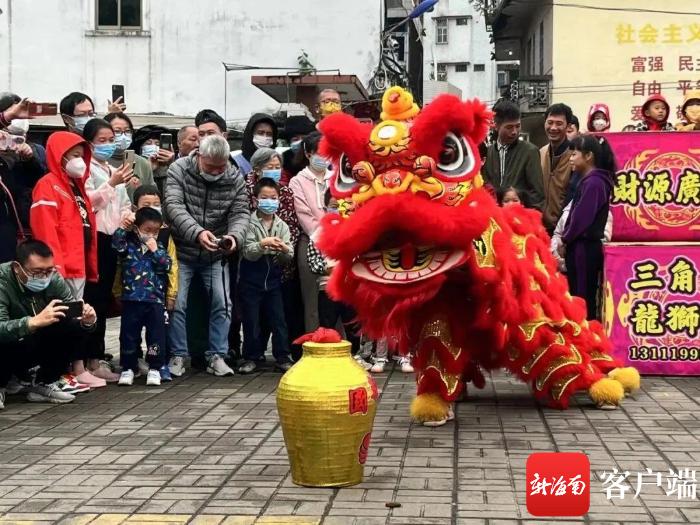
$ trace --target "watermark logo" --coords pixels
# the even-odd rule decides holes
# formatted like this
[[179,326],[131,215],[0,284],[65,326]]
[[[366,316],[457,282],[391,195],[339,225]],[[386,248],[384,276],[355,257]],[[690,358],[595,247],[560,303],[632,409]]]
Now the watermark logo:
[[528,512],[534,516],[582,516],[588,512],[590,505],[590,462],[585,453],[534,453],[529,456],[526,465],[526,503]]

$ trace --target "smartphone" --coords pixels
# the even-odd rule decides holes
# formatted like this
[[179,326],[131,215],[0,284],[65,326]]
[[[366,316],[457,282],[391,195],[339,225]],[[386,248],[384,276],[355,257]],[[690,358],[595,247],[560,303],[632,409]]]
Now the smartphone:
[[132,169],[134,168],[135,164],[135,151],[133,150],[126,150],[125,153],[124,161],[123,165],[130,165]]
[[56,103],[41,103],[31,102],[29,105],[29,116],[46,116],[57,115],[58,111],[58,107]]
[[68,307],[68,311],[65,311],[66,318],[72,319],[76,319],[82,317],[83,313],[83,301],[73,301],[71,302],[67,302],[57,303],[56,307],[57,306],[63,306]]
[[172,151],[173,147],[172,139],[172,135],[168,133],[162,133],[159,140],[160,142],[160,148],[163,149]]
[[125,103],[125,98],[124,85],[112,85],[112,101],[115,102],[121,97],[121,103]]

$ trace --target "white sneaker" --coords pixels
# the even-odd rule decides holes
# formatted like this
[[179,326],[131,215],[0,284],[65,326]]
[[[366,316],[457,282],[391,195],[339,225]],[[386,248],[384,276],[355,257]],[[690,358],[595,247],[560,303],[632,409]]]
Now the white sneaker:
[[52,383],[48,384],[37,384],[31,387],[27,395],[27,400],[31,402],[46,402],[58,404],[68,403],[75,400],[75,396],[66,392],[62,392],[57,383]]
[[147,374],[146,385],[149,386],[160,386],[161,382],[161,379],[159,371],[155,369],[149,369]]
[[207,373],[217,376],[230,376],[234,375],[234,371],[227,365],[222,357],[218,355],[214,355],[209,361],[207,368]]
[[374,363],[370,369],[371,372],[376,373],[383,373],[385,369],[386,363],[387,365],[387,359],[383,358],[379,358],[375,359]]
[[186,370],[184,360],[184,358],[180,356],[173,356],[170,360],[168,366],[170,372],[173,376],[180,377],[184,374]]
[[0,388],[0,410],[3,410],[5,407],[6,392],[4,388]]
[[364,360],[362,356],[359,353],[353,356],[353,357],[357,363],[359,365],[365,370],[369,370],[372,368],[372,364],[371,364]]
[[411,357],[409,356],[403,356],[399,359],[399,363],[401,367],[401,371],[404,373],[413,373],[414,369],[411,363]]
[[119,386],[129,386],[133,385],[134,378],[135,374],[131,369],[122,371],[118,383]]
[[143,375],[147,375],[150,369],[150,368],[146,361],[142,358],[138,358],[137,366],[138,370],[138,375],[135,377],[139,377]]

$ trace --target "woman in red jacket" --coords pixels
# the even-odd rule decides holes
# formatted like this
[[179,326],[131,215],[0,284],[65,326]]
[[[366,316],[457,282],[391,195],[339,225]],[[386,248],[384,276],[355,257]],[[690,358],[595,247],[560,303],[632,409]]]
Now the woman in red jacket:
[[[59,131],[52,134],[47,141],[46,156],[49,173],[40,179],[33,190],[33,202],[30,213],[30,224],[33,235],[48,244],[53,251],[56,268],[65,279],[76,300],[82,299],[86,281],[97,282],[98,277],[97,258],[97,232],[95,214],[85,190],[85,182],[89,174],[91,151],[87,142],[72,132]],[[95,377],[86,370],[83,360],[84,355],[76,353],[72,371],[78,381],[92,387],[105,386],[104,380]],[[66,382],[71,383],[73,378],[68,377]]]

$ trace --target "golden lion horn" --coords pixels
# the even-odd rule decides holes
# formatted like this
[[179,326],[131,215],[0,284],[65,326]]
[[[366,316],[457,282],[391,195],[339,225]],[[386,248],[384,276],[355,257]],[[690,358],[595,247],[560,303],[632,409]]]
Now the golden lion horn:
[[411,93],[398,86],[395,86],[388,89],[384,94],[382,100],[382,112],[380,116],[382,120],[393,120],[400,121],[412,119],[418,114],[420,110],[418,106],[414,101]]

